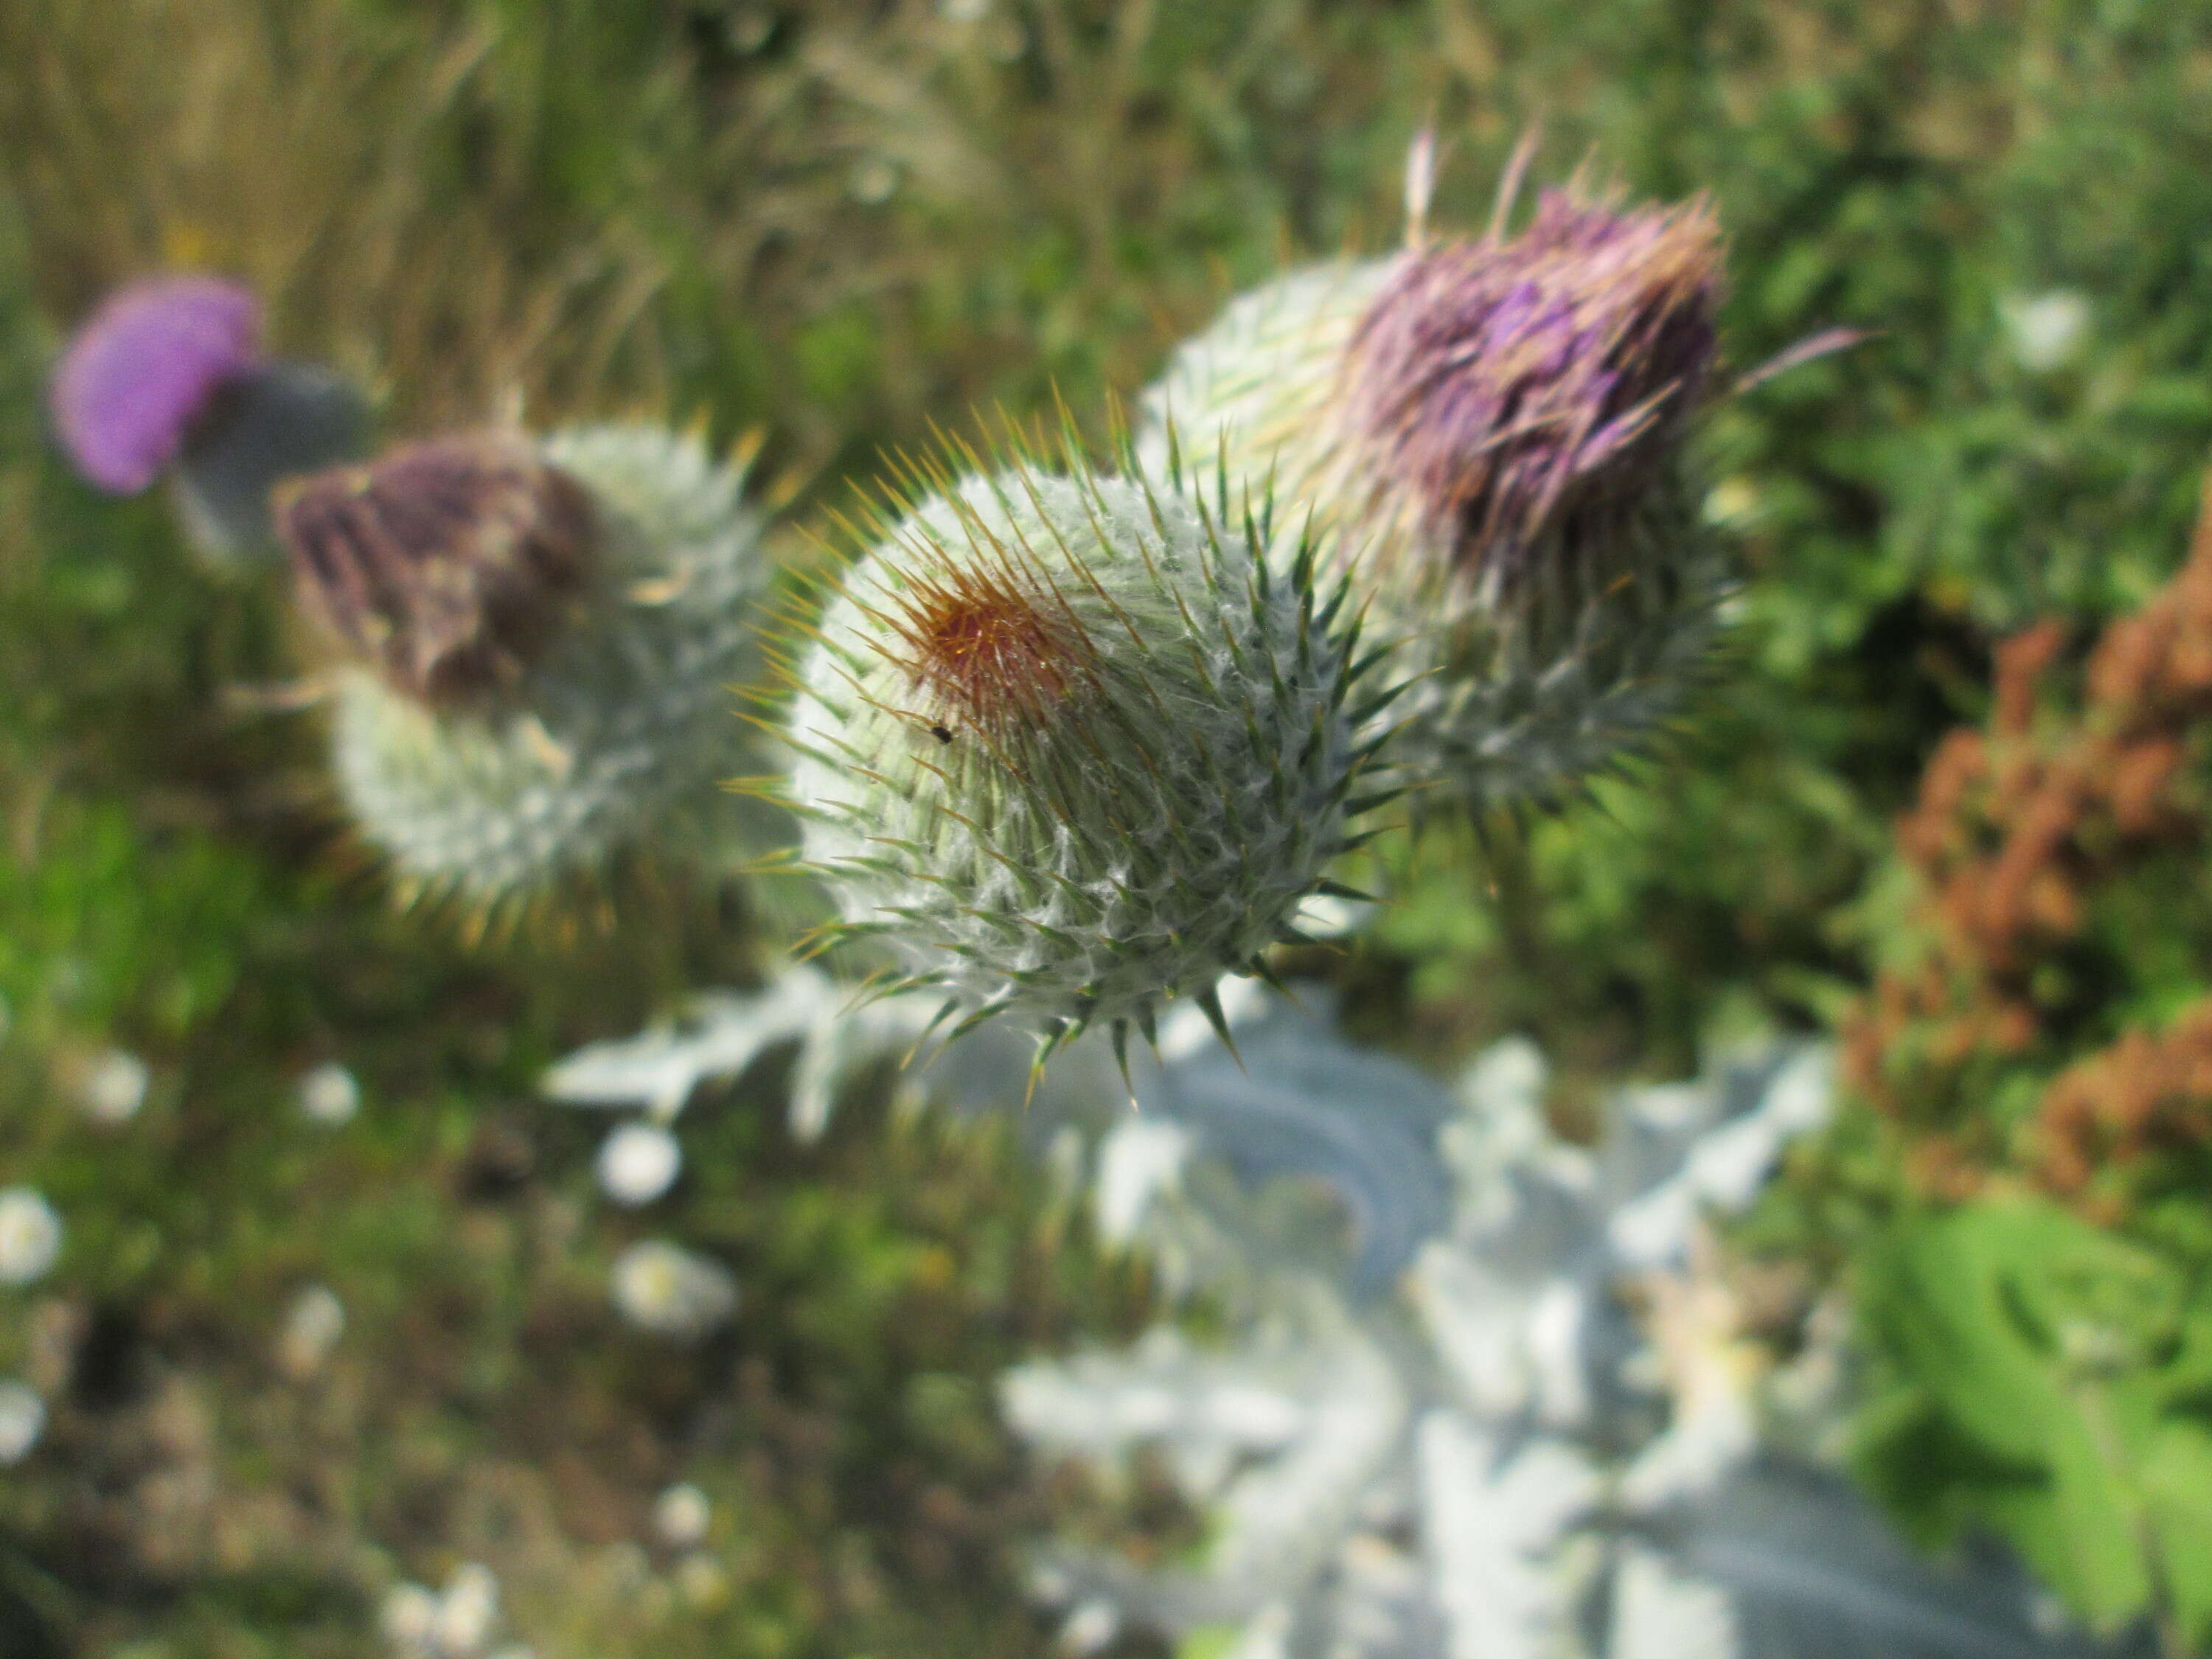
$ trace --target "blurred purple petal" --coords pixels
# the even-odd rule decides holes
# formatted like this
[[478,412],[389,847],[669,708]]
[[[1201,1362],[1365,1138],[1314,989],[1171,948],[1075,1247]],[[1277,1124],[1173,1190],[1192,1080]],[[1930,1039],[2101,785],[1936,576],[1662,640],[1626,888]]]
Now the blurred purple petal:
[[215,393],[257,360],[261,310],[254,295],[237,284],[209,276],[177,276],[142,280],[112,295],[74,336],[56,370],[51,395],[60,441],[87,480],[112,493],[131,494],[149,485],[173,460]]

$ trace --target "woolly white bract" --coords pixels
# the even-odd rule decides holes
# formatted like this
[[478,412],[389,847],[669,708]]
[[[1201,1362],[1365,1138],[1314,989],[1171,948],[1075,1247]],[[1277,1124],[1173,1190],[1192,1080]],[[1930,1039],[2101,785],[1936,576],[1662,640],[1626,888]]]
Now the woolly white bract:
[[758,605],[772,575],[757,518],[740,502],[741,472],[715,465],[698,441],[644,427],[606,426],[562,432],[544,441],[542,456],[587,492],[595,514],[595,569],[520,678],[482,699],[447,706],[410,694],[364,665],[339,671],[332,757],[342,796],[352,819],[407,884],[478,904],[528,893],[568,872],[592,871],[622,849],[641,845],[682,854],[729,845],[741,810],[720,786],[735,775],[759,769],[732,691],[759,676]]
[[1253,971],[1351,843],[1363,768],[1351,640],[1336,635],[1342,594],[1322,598],[1310,556],[1278,559],[1193,504],[1120,479],[1048,476],[1024,465],[963,483],[888,523],[821,619],[796,679],[787,730],[797,754],[789,798],[805,821],[805,856],[839,894],[845,936],[879,936],[902,963],[896,988],[940,988],[969,1024],[1010,1011],[1041,1030],[1046,1052],[1091,1024],[1150,1030],[1157,1003],[1181,994],[1207,1000],[1224,971]]
[[[1234,298],[1208,327],[1181,345],[1141,402],[1133,445],[1137,470],[1148,477],[1182,479],[1201,493],[1213,492],[1224,476],[1232,488],[1232,500],[1265,484],[1283,509],[1325,510],[1327,503],[1312,500],[1320,456],[1315,439],[1324,429],[1329,398],[1338,387],[1344,353],[1396,263],[1395,259],[1335,260],[1297,270]],[[1286,523],[1296,515],[1279,508]]]

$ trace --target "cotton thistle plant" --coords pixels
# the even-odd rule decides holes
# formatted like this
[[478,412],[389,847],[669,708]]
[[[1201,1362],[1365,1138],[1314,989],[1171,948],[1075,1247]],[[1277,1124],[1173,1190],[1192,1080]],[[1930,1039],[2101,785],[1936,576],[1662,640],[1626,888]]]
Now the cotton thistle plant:
[[1184,344],[1141,404],[1139,465],[1222,504],[1271,488],[1279,520],[1309,523],[1355,576],[1413,690],[1399,710],[1399,750],[1419,803],[1461,802],[1475,811],[1556,800],[1630,755],[1676,710],[1713,644],[1729,585],[1725,562],[1702,527],[1684,445],[1717,390],[1717,313],[1723,288],[1721,233],[1706,204],[1632,207],[1580,183],[1542,192],[1525,228],[1505,234],[1528,150],[1508,170],[1491,227],[1480,237],[1431,241],[1425,233],[1431,151],[1424,139],[1409,169],[1409,244],[1394,255],[1298,270],[1235,301],[1213,326]]
[[1301,899],[1334,888],[1329,868],[1359,838],[1353,822],[1386,792],[1369,790],[1374,746],[1356,735],[1388,697],[1370,689],[1340,585],[1325,590],[1310,547],[1274,556],[1259,527],[1218,519],[1201,504],[1081,469],[1052,475],[1018,449],[1003,467],[954,483],[942,467],[920,467],[860,530],[867,546],[788,665],[789,800],[804,820],[804,858],[836,891],[843,915],[829,935],[889,945],[882,989],[940,991],[953,1036],[994,1015],[1013,1015],[1040,1033],[1039,1066],[1060,1043],[1094,1024],[1110,1030],[1120,1054],[1133,1026],[1152,1038],[1158,1004],[1188,993],[1219,1021],[1215,985],[1224,971],[1266,972],[1263,952],[1288,936]]
[[761,544],[762,520],[741,502],[743,465],[717,465],[699,441],[645,426],[592,426],[537,439],[510,430],[470,433],[398,448],[372,465],[334,470],[294,486],[279,506],[280,527],[292,554],[301,605],[336,648],[332,753],[337,787],[354,823],[412,891],[451,897],[479,911],[523,900],[635,848],[711,854],[735,846],[737,811],[720,784],[754,766],[732,688],[758,676],[758,610],[774,567]]
[[211,276],[170,276],[130,283],[110,296],[73,336],[56,368],[50,395],[57,435],[76,469],[90,483],[110,494],[137,495],[167,474],[187,540],[209,563],[235,567],[264,562],[279,556],[270,516],[270,491],[279,481],[359,455],[367,438],[368,410],[361,392],[342,378],[314,365],[270,360],[262,354],[259,301],[244,287]]

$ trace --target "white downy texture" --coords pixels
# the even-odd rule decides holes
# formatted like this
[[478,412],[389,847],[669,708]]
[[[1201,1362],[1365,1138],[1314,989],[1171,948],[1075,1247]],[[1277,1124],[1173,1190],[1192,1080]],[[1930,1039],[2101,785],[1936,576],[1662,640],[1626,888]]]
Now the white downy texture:
[[[1042,1452],[1084,1459],[1110,1476],[1143,1446],[1212,1518],[1214,1546],[1200,1563],[1163,1573],[1091,1551],[1054,1546],[1038,1561],[1037,1593],[1066,1611],[1073,1644],[1132,1626],[1221,1637],[1240,1659],[2042,1659],[2102,1651],[2035,1625],[2033,1589],[2008,1564],[1941,1573],[1913,1557],[1863,1499],[1800,1459],[1833,1424],[1834,1322],[1815,1319],[1814,1349],[1763,1385],[1708,1249],[1703,1218],[1748,1203],[1788,1142],[1823,1121],[1830,1095],[1825,1053],[1782,1046],[1720,1065],[1698,1083],[1627,1089],[1613,1098],[1596,1149],[1559,1140],[1542,1112],[1545,1066],[1531,1044],[1510,1041],[1481,1056],[1452,1097],[1397,1062],[1351,1047],[1328,1028],[1327,993],[1301,987],[1296,1006],[1265,993],[1225,1000],[1246,1069],[1240,1072],[1188,1006],[1161,1021],[1164,1067],[1133,1066],[1139,1109],[1131,1114],[1111,1056],[1095,1038],[1073,1045],[1040,1086],[1025,1122],[1041,1141],[1072,1123],[1104,1128],[1095,1197],[1133,1246],[1153,1253],[1171,1290],[1201,1294],[1241,1319],[1237,1340],[1214,1348],[1162,1324],[1128,1349],[1022,1364],[1003,1383],[1009,1419]],[[695,1085],[785,1039],[840,1067],[896,1058],[927,1024],[930,1001],[909,997],[861,1006],[803,967],[754,997],[720,996],[703,1024],[586,1050],[556,1070],[561,1098],[602,1105],[679,1107]],[[918,1072],[908,1086],[963,1111],[1018,1106],[1026,1063],[1014,1035],[978,1032]],[[1405,1171],[1425,1156],[1445,1195],[1433,1210]],[[1763,1406],[1778,1423],[1805,1419],[1784,1453],[1762,1431]],[[1617,1292],[1632,1279],[1653,1311],[1640,1323]],[[1319,1177],[1340,1202],[1314,1205],[1310,1178]]]
[[788,965],[770,985],[758,993],[702,992],[675,1017],[635,1036],[592,1043],[550,1068],[540,1086],[549,1099],[574,1107],[641,1110],[655,1122],[672,1122],[704,1084],[735,1078],[774,1048],[793,1042],[799,1050],[790,1087],[788,1121],[794,1134],[812,1140],[825,1129],[838,1091],[855,1073],[904,1052],[923,1036],[933,1004],[913,996],[866,1000],[808,964]]
[[1344,846],[1354,759],[1346,662],[1302,567],[1266,557],[1184,500],[1117,479],[1055,477],[1019,469],[969,481],[908,516],[851,573],[801,670],[787,727],[797,755],[791,787],[809,861],[835,885],[850,931],[881,935],[906,965],[906,985],[934,987],[971,1012],[1015,1011],[1049,1035],[1151,1017],[1157,1003],[1206,990],[1278,941]]
[[[1784,1045],[1722,1064],[1698,1084],[1622,1091],[1595,1149],[1559,1140],[1541,1112],[1544,1066],[1530,1045],[1511,1042],[1483,1056],[1462,1085],[1462,1109],[1431,1143],[1451,1175],[1452,1214],[1424,1246],[1401,1300],[1351,1301],[1267,1224],[1296,1211],[1224,1208],[1216,1196],[1157,1183],[1147,1229],[1202,1269],[1195,1285],[1243,1321],[1234,1341],[1208,1350],[1163,1327],[1126,1352],[1029,1363],[1006,1375],[1004,1398],[1012,1426],[1047,1455],[1079,1457],[1110,1478],[1139,1448],[1155,1451],[1208,1518],[1208,1547],[1195,1564],[1154,1570],[1090,1547],[1050,1547],[1037,1579],[1040,1593],[1097,1621],[1152,1628],[1243,1659],[2006,1659],[2093,1650],[2037,1626],[2027,1585],[2002,1571],[1941,1572],[1914,1557],[1849,1487],[1763,1441],[1759,1401],[1788,1394],[1786,1372],[1763,1388],[1703,1240],[1705,1216],[1747,1203],[1788,1142],[1822,1119],[1830,1089],[1824,1051]],[[1360,1121],[1399,1079],[1385,1066],[1361,1090],[1340,1075],[1338,1110]],[[1632,1280],[1660,1308],[1647,1329],[1619,1293]]]
[[720,1263],[662,1238],[652,1238],[632,1244],[617,1257],[612,1268],[611,1294],[619,1311],[644,1331],[683,1341],[696,1341],[711,1334],[733,1317],[740,1303],[736,1279]]
[[1139,402],[1133,438],[1134,460],[1142,475],[1164,480],[1174,477],[1218,507],[1225,480],[1228,512],[1241,519],[1246,502],[1273,495],[1279,526],[1295,533],[1303,515],[1296,509],[1318,464],[1326,409],[1354,330],[1398,264],[1394,258],[1328,262],[1297,270],[1234,298],[1206,328],[1181,344]]
[[[1158,1061],[1140,1049],[1128,1054],[1128,1084],[1102,1033],[1072,1042],[1033,1085],[1028,1041],[1015,1030],[987,1026],[945,1048],[930,1047],[937,999],[915,993],[867,1000],[803,963],[788,966],[759,992],[700,992],[672,1018],[633,1036],[595,1042],[550,1067],[539,1085],[547,1099],[574,1108],[642,1113],[649,1122],[670,1125],[703,1086],[734,1079],[776,1047],[793,1045],[787,1121],[801,1139],[819,1136],[842,1089],[868,1070],[910,1060],[894,1085],[903,1103],[938,1103],[963,1115],[1019,1109],[1030,1141],[1041,1153],[1073,1137],[1094,1141],[1098,1221],[1111,1243],[1146,1248],[1170,1281],[1192,1281],[1221,1271],[1224,1254],[1184,1230],[1169,1237],[1140,1226],[1155,1198],[1193,1181],[1233,1204],[1235,1191],[1266,1184],[1289,1211],[1288,1229],[1309,1231],[1316,1208],[1332,1242],[1310,1265],[1338,1275],[1356,1301],[1385,1291],[1451,1213],[1451,1176],[1434,1155],[1436,1133],[1456,1111],[1450,1093],[1410,1067],[1345,1044],[1321,1018],[1334,1005],[1326,986],[1300,985],[1295,1004],[1243,979],[1226,981],[1218,1001],[1243,1060],[1224,1049],[1199,1006],[1180,1002],[1159,1020]],[[1347,1226],[1354,1247],[1346,1260],[1334,1243]],[[1347,1092],[1368,1103],[1360,1114],[1341,1109]],[[1295,1237],[1285,1248],[1304,1261]]]
[[603,536],[594,591],[518,686],[483,708],[435,708],[393,689],[365,666],[342,670],[337,684],[332,757],[341,794],[355,822],[403,878],[428,891],[483,903],[526,893],[568,872],[590,870],[631,844],[691,851],[734,844],[743,812],[721,784],[763,768],[732,690],[761,678],[758,605],[773,575],[760,518],[741,502],[742,474],[714,462],[699,440],[644,426],[599,426],[566,430],[544,439],[542,453],[590,493]]
[[1144,1575],[1114,1561],[1053,1552],[1048,1564],[1089,1596],[1106,1595],[1139,1622],[1181,1629],[1241,1620],[1266,1606],[1285,1585],[1297,1585],[1324,1571],[1357,1521],[1371,1473],[1398,1449],[1405,1430],[1405,1390],[1386,1353],[1320,1280],[1308,1279],[1284,1291],[1288,1306],[1232,1357],[1199,1352],[1169,1327],[1155,1330],[1127,1355],[1087,1353],[1064,1363],[1036,1362],[1009,1372],[1002,1382],[1002,1404],[1014,1429],[1037,1447],[1101,1458],[1138,1442],[1157,1448],[1186,1499],[1209,1508],[1219,1537],[1201,1572]]

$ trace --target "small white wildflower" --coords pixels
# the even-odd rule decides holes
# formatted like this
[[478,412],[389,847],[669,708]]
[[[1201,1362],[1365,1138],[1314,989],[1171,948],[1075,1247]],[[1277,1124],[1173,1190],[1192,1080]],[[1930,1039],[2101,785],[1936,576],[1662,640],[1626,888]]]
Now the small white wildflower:
[[598,1178],[602,1188],[616,1202],[633,1208],[648,1204],[667,1193],[681,1170],[682,1156],[678,1143],[667,1129],[653,1124],[628,1123],[616,1129],[604,1142],[597,1160]]
[[337,1127],[349,1122],[358,1112],[361,1090],[353,1074],[343,1066],[333,1061],[315,1067],[300,1081],[300,1104],[301,1112],[310,1121],[326,1127]]
[[314,1285],[301,1291],[295,1299],[287,1316],[278,1346],[278,1360],[283,1370],[295,1378],[303,1378],[319,1370],[343,1334],[346,1322],[343,1303],[326,1285]]
[[709,1500],[698,1486],[687,1481],[669,1486],[654,1503],[652,1516],[654,1531],[662,1542],[673,1548],[687,1549],[703,1542],[711,1526],[712,1510]]
[[1115,1607],[1104,1599],[1091,1599],[1079,1605],[1064,1622],[1059,1635],[1059,1644],[1065,1651],[1080,1656],[1098,1653],[1112,1642],[1120,1631],[1121,1620]]
[[143,1106],[150,1079],[149,1067],[140,1057],[122,1049],[109,1049],[94,1059],[85,1069],[81,1087],[84,1111],[94,1121],[106,1125],[120,1124],[134,1117]]
[[484,1648],[497,1620],[499,1591],[496,1578],[489,1568],[478,1563],[466,1563],[455,1569],[440,1597],[433,1632],[434,1648],[446,1659],[467,1659]]
[[43,1433],[46,1418],[46,1407],[37,1393],[21,1382],[0,1380],[0,1465],[11,1465],[21,1462],[35,1446]]
[[634,1243],[617,1258],[613,1269],[612,1295],[618,1310],[634,1323],[648,1332],[684,1340],[702,1338],[727,1321],[736,1312],[739,1293],[733,1277],[721,1266],[662,1238]]
[[2061,289],[2034,295],[2014,295],[2000,301],[2000,313],[2009,335],[2015,361],[2030,373],[2047,373],[2064,367],[2075,359],[2085,342],[2093,315],[2087,298],[2077,291]]
[[380,1627],[388,1641],[412,1653],[428,1653],[434,1644],[440,1610],[439,1598],[430,1590],[418,1583],[408,1583],[392,1587],[380,1600],[378,1619]]
[[26,1285],[41,1278],[51,1269],[59,1253],[64,1234],[59,1218],[41,1194],[27,1187],[18,1186],[0,1190],[0,1285]]

